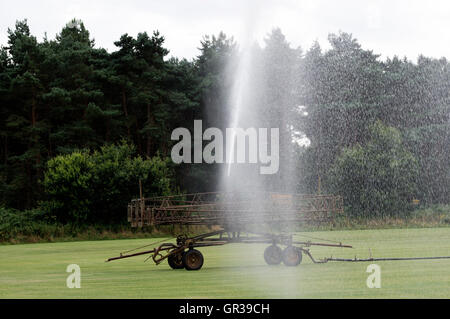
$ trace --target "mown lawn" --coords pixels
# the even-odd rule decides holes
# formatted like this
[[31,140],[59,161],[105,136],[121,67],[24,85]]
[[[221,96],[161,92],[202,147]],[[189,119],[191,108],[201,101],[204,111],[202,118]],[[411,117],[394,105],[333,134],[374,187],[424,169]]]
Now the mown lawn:
[[[117,255],[121,251],[144,245],[161,239],[116,240],[12,245],[0,245],[0,298],[450,298],[450,260],[389,261],[377,262],[381,269],[381,289],[369,289],[366,285],[368,262],[356,263],[330,262],[326,264],[313,264],[305,255],[299,267],[273,266],[266,265],[262,256],[266,244],[231,244],[219,247],[209,247],[201,249],[206,260],[201,271],[171,270],[166,261],[157,267],[151,260],[144,262],[147,256],[142,256],[105,263],[106,259]],[[341,258],[368,257],[370,247],[373,257],[450,256],[450,228],[424,228],[420,229],[400,229],[309,232],[304,235],[338,241],[353,245],[354,249],[316,247],[310,248],[313,255],[318,258],[332,255]],[[78,264],[81,268],[81,289],[70,289],[66,287],[66,267],[70,264]]]

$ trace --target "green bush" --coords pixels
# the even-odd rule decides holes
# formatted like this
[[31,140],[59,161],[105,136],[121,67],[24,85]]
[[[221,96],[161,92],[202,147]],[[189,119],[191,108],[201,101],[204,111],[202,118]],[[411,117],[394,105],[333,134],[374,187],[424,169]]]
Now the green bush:
[[66,155],[58,156],[48,161],[47,166],[42,184],[47,198],[39,205],[58,221],[65,223],[69,222],[82,223],[104,223],[108,224],[124,222],[126,218],[126,210],[127,204],[133,197],[137,197],[139,193],[139,180],[141,178],[145,195],[169,195],[173,193],[173,170],[170,165],[170,159],[157,156],[147,159],[135,156],[135,147],[122,142],[122,144],[105,146],[98,151],[91,152],[87,151],[79,151]]
[[377,122],[370,129],[370,140],[364,145],[358,145],[352,148],[344,149],[331,169],[331,178],[330,182],[333,192],[341,194],[351,215],[356,216],[382,216],[387,215],[394,216],[408,211],[411,201],[416,194],[417,187],[416,182],[418,171],[418,165],[416,159],[403,146],[400,132],[395,128],[384,126],[381,122]]
[[433,220],[437,221],[442,224],[450,224],[450,205],[441,205],[437,204],[439,205],[434,205],[423,207],[418,208],[412,212],[411,217],[414,218],[428,220]]
[[26,236],[47,237],[58,233],[55,231],[58,226],[52,223],[48,224],[48,220],[45,216],[43,212],[37,209],[23,211],[0,207],[0,242],[7,241],[22,236]]
[[56,222],[48,218],[43,210],[35,209],[22,211],[0,207],[0,244],[7,243],[47,242],[60,241],[87,240],[96,240],[122,238],[147,237],[152,235],[148,232],[134,229],[130,230],[128,225],[117,224],[117,225],[112,224],[108,225],[98,224],[89,225],[68,223],[64,224]]
[[21,226],[30,222],[34,219],[31,214],[28,214],[24,211],[20,211],[13,209],[8,209],[0,206],[0,233],[5,233],[5,232]]

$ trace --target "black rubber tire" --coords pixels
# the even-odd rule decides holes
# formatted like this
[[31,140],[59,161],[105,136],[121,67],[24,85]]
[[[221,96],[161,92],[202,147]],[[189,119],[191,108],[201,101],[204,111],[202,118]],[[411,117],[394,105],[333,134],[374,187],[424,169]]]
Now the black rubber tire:
[[168,263],[171,268],[174,269],[182,269],[186,266],[184,266],[183,258],[184,252],[180,252],[180,253],[170,255],[167,259],[168,259]]
[[272,246],[267,247],[264,252],[264,258],[267,264],[270,265],[277,265],[281,263],[282,259],[282,251],[280,247],[275,245],[270,245]]
[[199,270],[203,265],[204,260],[203,256],[201,252],[195,249],[190,249],[183,254],[183,263],[186,270]]
[[283,258],[283,263],[287,266],[297,266],[301,263],[302,259],[302,254],[301,250],[293,246],[287,246],[283,251],[283,255],[282,260]]

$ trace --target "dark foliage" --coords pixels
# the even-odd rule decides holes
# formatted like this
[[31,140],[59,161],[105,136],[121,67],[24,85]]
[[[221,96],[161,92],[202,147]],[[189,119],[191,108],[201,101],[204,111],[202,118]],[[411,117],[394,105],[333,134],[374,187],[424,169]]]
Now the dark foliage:
[[[225,127],[228,122],[227,93],[232,84],[233,65],[229,58],[239,54],[236,43],[222,33],[202,40],[198,57],[192,61],[167,58],[169,51],[164,46],[164,37],[156,31],[151,34],[140,33],[135,37],[125,34],[115,43],[117,50],[111,53],[96,47],[84,25],[74,20],[62,29],[55,39],[39,41],[31,33],[26,21],[19,21],[13,30],[8,30],[8,43],[0,51],[0,205],[18,210],[31,209],[41,203],[60,220],[99,221],[118,220],[126,202],[136,194],[136,179],[154,176],[162,180],[165,164],[143,177],[146,163],[166,162],[173,144],[170,138],[173,129],[180,126],[192,129],[194,119],[204,119],[204,127]],[[416,198],[427,204],[449,204],[450,197],[450,65],[446,59],[419,58],[417,63],[395,57],[381,62],[377,54],[363,48],[349,33],[328,36],[332,48],[324,53],[317,43],[304,53],[300,48],[291,48],[280,30],[276,29],[266,37],[264,48],[255,48],[255,62],[264,67],[262,73],[252,76],[266,80],[257,82],[255,101],[270,120],[263,126],[280,127],[281,146],[280,173],[273,185],[306,193],[333,192],[343,194],[352,209],[376,214],[379,208],[394,212],[408,200]],[[216,190],[221,165],[197,164],[176,166],[175,187],[187,192]],[[63,165],[84,170],[83,174],[65,178]],[[390,180],[381,175],[390,172],[381,171],[399,163],[409,166],[391,172]],[[135,146],[135,153],[126,153],[122,139]],[[146,185],[149,194],[165,192],[152,185]],[[298,146],[290,137],[308,141],[307,146]],[[65,183],[79,183],[78,187],[58,190]],[[375,122],[384,133],[376,135],[371,128]],[[130,168],[138,157],[142,161],[138,170]],[[89,192],[104,195],[98,199],[91,198]],[[286,185],[283,181],[288,178],[296,185]],[[68,202],[65,191],[71,192],[72,199]],[[113,212],[108,217],[103,209]]]

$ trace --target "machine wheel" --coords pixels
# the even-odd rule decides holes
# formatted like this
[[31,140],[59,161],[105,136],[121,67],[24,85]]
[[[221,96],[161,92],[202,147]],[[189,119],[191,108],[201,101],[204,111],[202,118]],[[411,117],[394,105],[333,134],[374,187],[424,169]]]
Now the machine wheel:
[[282,259],[282,252],[281,248],[275,245],[270,245],[272,246],[267,247],[264,252],[264,258],[267,264],[272,265],[277,265],[281,263]]
[[204,260],[203,256],[201,252],[195,249],[190,249],[183,254],[183,263],[186,270],[198,270],[202,267]]
[[180,253],[173,254],[168,257],[168,262],[169,266],[173,269],[180,269],[184,268],[183,258],[184,252],[178,252]]
[[293,246],[287,246],[283,251],[283,255],[282,260],[283,258],[283,263],[287,266],[296,266],[300,264],[302,260],[302,254],[301,250]]

